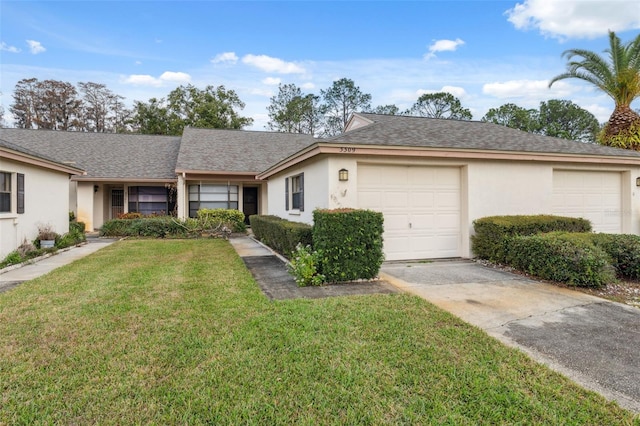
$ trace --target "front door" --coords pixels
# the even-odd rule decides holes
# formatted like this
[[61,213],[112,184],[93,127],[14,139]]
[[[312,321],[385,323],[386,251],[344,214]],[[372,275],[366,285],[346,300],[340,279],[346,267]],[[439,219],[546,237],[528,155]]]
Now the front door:
[[110,201],[111,209],[111,215],[110,219],[115,219],[124,213],[124,189],[111,189],[111,203]]
[[243,187],[243,212],[245,216],[245,223],[249,225],[249,216],[258,214],[258,187]]

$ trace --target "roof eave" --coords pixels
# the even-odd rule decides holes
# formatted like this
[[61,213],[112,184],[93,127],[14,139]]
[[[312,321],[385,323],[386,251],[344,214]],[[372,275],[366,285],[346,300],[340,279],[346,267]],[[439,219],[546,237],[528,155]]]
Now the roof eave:
[[0,147],[0,152],[2,152],[2,157],[12,160],[17,161],[60,172],[66,173],[70,175],[86,175],[86,171],[77,167],[42,158],[21,152],[12,150],[4,147]]
[[86,176],[79,177],[81,176],[72,176],[71,180],[81,182],[103,182],[126,183],[130,182],[153,183],[173,183],[177,182],[177,178],[151,178],[129,177],[102,177]]
[[409,156],[423,158],[458,159],[472,160],[472,159],[557,162],[591,164],[633,165],[640,166],[640,157],[614,156],[591,154],[532,152],[467,149],[420,147],[365,145],[342,143],[318,143],[311,149],[300,152],[276,164],[258,175],[257,179],[266,179],[308,159],[321,154],[330,154],[348,156],[378,155],[388,157],[404,157]]

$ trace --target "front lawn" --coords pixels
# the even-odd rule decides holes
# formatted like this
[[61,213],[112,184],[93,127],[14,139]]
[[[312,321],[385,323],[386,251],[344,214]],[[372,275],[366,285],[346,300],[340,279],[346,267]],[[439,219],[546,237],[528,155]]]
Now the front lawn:
[[420,299],[409,295],[380,295],[272,302],[265,298],[228,242],[220,240],[121,241],[80,261],[0,295],[0,424],[399,424],[632,424],[634,416],[584,389]]

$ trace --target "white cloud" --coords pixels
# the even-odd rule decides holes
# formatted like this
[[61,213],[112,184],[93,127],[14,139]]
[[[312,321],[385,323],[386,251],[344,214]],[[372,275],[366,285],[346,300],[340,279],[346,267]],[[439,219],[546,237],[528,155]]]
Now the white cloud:
[[310,82],[305,82],[307,83],[303,83],[300,87],[305,90],[312,90],[316,87],[314,83]]
[[255,67],[266,72],[273,72],[281,74],[300,74],[305,73],[304,68],[292,62],[286,62],[280,59],[267,56],[268,55],[255,55],[249,54],[242,57],[242,62]]
[[18,48],[17,47],[8,45],[4,42],[0,42],[0,51],[6,51],[12,53],[19,53],[21,50]]
[[188,83],[191,81],[191,77],[189,74],[182,72],[176,72],[166,71],[158,78],[162,81],[182,83]]
[[147,86],[160,87],[165,85],[165,83],[188,83],[192,80],[189,74],[181,72],[173,72],[167,71],[157,78],[150,75],[143,75],[137,74],[131,75],[123,79],[122,82],[128,84],[139,86]]
[[449,40],[445,39],[434,41],[428,48],[429,52],[424,56],[425,59],[429,59],[435,57],[437,52],[451,51],[455,51],[460,46],[465,44],[465,42],[459,38],[455,40]]
[[616,31],[640,29],[640,2],[624,0],[594,0],[590,1],[578,0],[559,0],[555,1],[543,0],[525,0],[505,12],[509,21],[518,29],[523,30],[537,28],[541,34],[563,40],[567,38],[593,38],[607,34],[607,30]]
[[236,52],[225,52],[223,53],[217,54],[212,60],[211,58],[211,63],[224,63],[235,64],[238,60],[238,56],[234,53]]
[[569,83],[561,81],[556,82],[550,89],[548,86],[549,80],[509,80],[511,81],[497,82],[484,84],[482,88],[482,93],[488,95],[501,99],[513,99],[518,98],[526,100],[532,99],[569,98],[575,91]]
[[150,75],[134,75],[127,76],[123,81],[125,83],[134,85],[151,86],[159,86],[162,84],[160,80]]
[[27,43],[29,47],[31,53],[35,55],[36,54],[42,53],[46,51],[46,47],[45,49],[40,42],[33,40],[26,40]]
[[268,77],[262,80],[263,85],[264,84],[269,85],[278,85],[281,83],[281,79],[280,78]]

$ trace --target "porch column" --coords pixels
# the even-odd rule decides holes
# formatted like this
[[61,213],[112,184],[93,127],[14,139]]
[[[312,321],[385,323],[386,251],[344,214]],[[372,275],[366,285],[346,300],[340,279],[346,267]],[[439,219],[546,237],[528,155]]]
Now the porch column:
[[177,218],[183,220],[188,217],[188,193],[184,174],[179,174],[176,186],[177,186],[176,201]]

